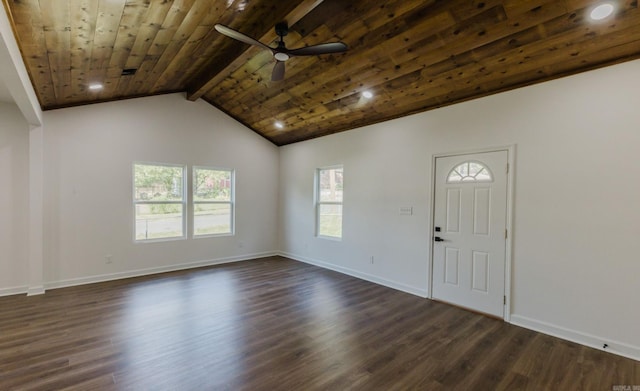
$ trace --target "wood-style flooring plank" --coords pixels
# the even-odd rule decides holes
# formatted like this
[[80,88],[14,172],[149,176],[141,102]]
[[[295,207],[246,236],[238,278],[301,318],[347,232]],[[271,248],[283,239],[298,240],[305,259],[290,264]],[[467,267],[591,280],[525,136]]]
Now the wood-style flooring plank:
[[614,385],[640,385],[640,362],[624,358],[528,330],[494,319],[277,256],[232,264],[54,290],[37,297],[13,296],[0,298],[0,390],[406,390],[611,390]]

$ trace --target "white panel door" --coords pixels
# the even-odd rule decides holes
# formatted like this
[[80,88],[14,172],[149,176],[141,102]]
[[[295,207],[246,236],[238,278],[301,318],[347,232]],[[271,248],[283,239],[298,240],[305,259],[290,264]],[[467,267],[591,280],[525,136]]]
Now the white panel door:
[[502,151],[436,158],[434,227],[432,293],[434,299],[446,302],[495,316],[503,317],[504,311],[507,192],[507,174],[508,152]]

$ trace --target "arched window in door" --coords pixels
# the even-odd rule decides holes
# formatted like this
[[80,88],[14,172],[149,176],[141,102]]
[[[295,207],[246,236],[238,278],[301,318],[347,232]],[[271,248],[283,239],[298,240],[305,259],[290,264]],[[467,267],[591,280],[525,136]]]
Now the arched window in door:
[[447,176],[447,183],[474,182],[489,182],[493,181],[493,177],[488,167],[483,164],[483,163],[475,161],[466,161],[452,169]]

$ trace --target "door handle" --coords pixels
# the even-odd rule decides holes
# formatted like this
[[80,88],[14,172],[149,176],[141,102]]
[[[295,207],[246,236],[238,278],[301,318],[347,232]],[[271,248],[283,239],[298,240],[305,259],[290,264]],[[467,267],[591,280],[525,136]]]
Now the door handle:
[[437,236],[435,238],[434,236],[434,241],[439,242],[444,242],[445,240]]

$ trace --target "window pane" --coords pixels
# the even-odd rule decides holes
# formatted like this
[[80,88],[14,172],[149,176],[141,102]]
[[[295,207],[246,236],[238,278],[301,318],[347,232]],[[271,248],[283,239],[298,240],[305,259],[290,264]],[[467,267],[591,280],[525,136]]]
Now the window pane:
[[466,162],[458,166],[457,170],[461,175],[463,178],[469,175],[469,164],[470,163]]
[[183,237],[183,205],[179,204],[137,204],[135,207],[135,234],[136,240],[144,240]]
[[449,176],[448,178],[448,182],[458,182],[462,181],[462,177],[458,172],[454,171],[452,171]]
[[227,234],[232,233],[232,221],[231,204],[194,204],[194,235],[204,235]]
[[480,171],[484,170],[484,166],[478,163],[474,162],[470,162],[469,165],[469,176],[476,177]]
[[319,170],[319,202],[343,202],[343,168],[337,168],[335,169],[323,169]]
[[183,167],[158,165],[135,164],[134,169],[135,201],[181,201],[183,197]]
[[337,237],[338,238],[342,237],[342,205],[319,205],[319,221],[318,234],[321,236]]
[[232,172],[227,170],[222,170],[204,169],[196,168],[194,171],[194,200],[199,201],[231,201],[232,183]]
[[476,180],[481,181],[491,181],[492,179],[490,174],[486,168],[483,168],[476,176]]

